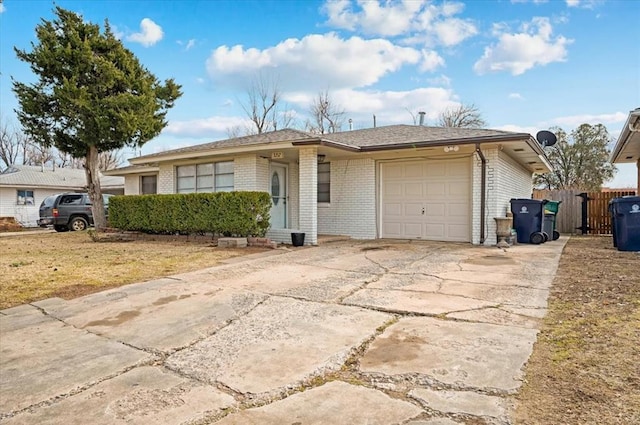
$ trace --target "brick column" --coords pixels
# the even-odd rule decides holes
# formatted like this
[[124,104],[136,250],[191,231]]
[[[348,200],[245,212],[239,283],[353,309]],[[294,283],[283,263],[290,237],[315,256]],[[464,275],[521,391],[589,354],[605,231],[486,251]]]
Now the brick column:
[[305,244],[317,245],[317,147],[306,147],[299,150],[299,230],[305,233]]

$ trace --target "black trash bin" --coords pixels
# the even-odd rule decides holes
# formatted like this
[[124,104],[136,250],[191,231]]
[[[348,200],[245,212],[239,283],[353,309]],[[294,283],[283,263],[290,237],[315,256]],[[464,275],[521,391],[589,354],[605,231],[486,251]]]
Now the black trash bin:
[[302,246],[304,245],[305,233],[303,233],[293,232],[292,234],[291,232],[292,245],[296,247]]
[[545,212],[544,217],[543,229],[543,233],[547,235],[547,240],[554,240],[559,238],[554,238],[555,215],[554,213]]
[[612,211],[612,219],[614,238],[614,245],[621,251],[640,251],[640,196],[624,196],[626,197],[614,198],[610,204],[610,211]]
[[539,244],[544,242],[549,239],[549,235],[545,236],[543,232],[543,226],[544,204],[547,203],[543,200],[529,199],[510,199],[511,209],[514,218],[513,225],[517,235],[517,243],[526,243]]

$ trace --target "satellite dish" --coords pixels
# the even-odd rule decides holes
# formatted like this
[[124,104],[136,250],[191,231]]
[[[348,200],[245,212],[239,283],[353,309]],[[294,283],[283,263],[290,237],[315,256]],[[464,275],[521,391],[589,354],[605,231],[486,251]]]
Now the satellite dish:
[[537,141],[538,141],[543,148],[545,147],[552,146],[557,142],[557,138],[555,134],[549,131],[543,130],[544,131],[539,131],[536,136]]

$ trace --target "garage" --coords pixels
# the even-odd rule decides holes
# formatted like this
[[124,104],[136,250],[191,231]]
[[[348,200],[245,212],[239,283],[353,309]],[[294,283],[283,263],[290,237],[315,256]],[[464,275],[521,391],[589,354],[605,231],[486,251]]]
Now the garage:
[[471,209],[471,165],[470,158],[459,159],[406,161],[381,163],[380,168],[381,196],[381,238],[390,238],[469,242],[471,241],[470,215]]

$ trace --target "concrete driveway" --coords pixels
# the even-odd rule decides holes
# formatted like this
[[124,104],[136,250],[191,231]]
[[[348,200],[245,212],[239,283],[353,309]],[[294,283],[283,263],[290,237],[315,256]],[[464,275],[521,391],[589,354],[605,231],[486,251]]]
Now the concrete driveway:
[[505,251],[492,247],[473,247],[467,244],[398,241],[328,242],[318,247],[272,251],[271,255],[241,259],[221,266],[114,289],[68,301],[55,298],[0,311],[0,423],[11,424],[404,424],[511,423],[514,396],[522,382],[523,368],[532,350],[541,318],[545,315],[548,294],[566,238],[539,246],[517,245]]

